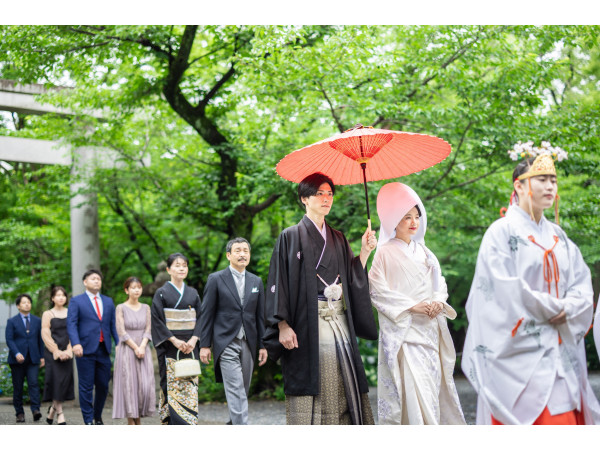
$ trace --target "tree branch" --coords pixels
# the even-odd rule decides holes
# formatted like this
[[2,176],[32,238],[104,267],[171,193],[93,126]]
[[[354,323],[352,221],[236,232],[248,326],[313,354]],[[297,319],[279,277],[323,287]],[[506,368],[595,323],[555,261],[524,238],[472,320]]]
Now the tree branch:
[[209,102],[216,94],[223,85],[234,75],[236,71],[233,62],[230,68],[218,81],[212,88],[204,97],[200,102],[196,108],[196,109],[200,111],[204,111]]
[[220,165],[216,163],[212,163],[198,158],[192,158],[191,160],[180,155],[176,152],[175,153],[172,149],[166,148],[166,152],[172,155],[176,158],[188,165],[192,166],[193,167],[196,163],[200,163],[211,167],[219,167]]
[[122,258],[117,269],[112,271],[113,276],[109,277],[106,281],[106,285],[110,284],[110,281],[114,279],[116,276],[121,270],[127,259],[133,254],[134,250],[135,249],[129,249]]
[[113,185],[113,192],[116,198],[114,202],[106,195],[105,198],[111,209],[121,217],[128,231],[129,238],[133,246],[133,250],[137,255],[139,260],[150,275],[153,280],[155,275],[154,271],[145,258],[139,247],[137,236],[130,221],[123,210],[120,205],[120,198],[117,187]]
[[[417,92],[419,88],[425,86],[431,81],[438,75],[439,71],[443,70],[449,65],[461,57],[469,48],[480,40],[482,34],[480,33],[476,38],[470,41],[462,46],[449,57],[440,67],[436,72],[424,80],[407,95],[407,99],[413,97]],[[481,33],[481,26],[479,29]]]
[[195,260],[201,263],[202,259],[200,254],[192,249],[188,242],[185,239],[181,238],[177,231],[178,230],[173,229],[172,232],[175,237],[177,241],[186,252],[187,253],[193,256],[194,260]]
[[252,216],[253,216],[266,209],[273,204],[276,200],[282,196],[282,194],[271,194],[266,200],[258,204],[249,207],[249,211]]
[[470,120],[463,132],[461,136],[460,141],[454,153],[453,158],[446,170],[433,184],[433,186],[439,186],[442,180],[446,178],[446,176],[450,173],[454,166],[458,155],[464,142],[465,137],[468,131],[474,123]]
[[[65,29],[72,32],[96,37],[97,36],[101,36],[107,39],[138,44],[151,49],[156,52],[168,57],[170,57],[170,53],[166,51],[159,46],[153,43],[148,39],[142,36],[141,34],[139,38],[124,37],[109,35],[88,31],[78,28],[67,26]],[[104,27],[95,28],[100,31],[104,31]]]
[[557,97],[555,92],[554,89],[550,88],[549,89],[551,95],[556,106],[560,106],[560,104]]
[[319,87],[318,91],[321,92],[328,104],[333,118],[336,123],[338,129],[342,134],[347,128],[342,123],[340,118],[337,115],[334,107],[332,102],[326,92],[320,80],[316,80],[316,83]]
[[445,193],[465,186],[474,183],[495,173],[504,166],[499,166],[491,171],[484,174],[480,176],[475,178],[453,186],[451,186],[436,193],[432,195],[427,196],[425,200],[430,200],[440,196]]
[[231,43],[227,42],[222,45],[192,60],[189,64],[189,66],[191,66],[196,63],[196,62],[221,50],[227,47]]

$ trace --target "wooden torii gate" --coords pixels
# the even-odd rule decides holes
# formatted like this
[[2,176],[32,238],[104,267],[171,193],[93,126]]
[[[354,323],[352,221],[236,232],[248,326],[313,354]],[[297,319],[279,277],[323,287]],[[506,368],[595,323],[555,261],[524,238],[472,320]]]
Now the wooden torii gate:
[[[71,173],[76,181],[71,184],[70,216],[71,234],[71,262],[72,294],[77,295],[84,292],[82,281],[83,272],[91,268],[100,268],[100,247],[99,243],[97,197],[88,187],[87,177],[98,167],[116,167],[119,159],[115,152],[109,149],[90,147],[69,148],[54,141],[0,136],[0,160],[71,166]],[[35,97],[48,91],[41,85],[20,85],[8,80],[0,80],[0,110],[25,114],[40,114],[55,113],[65,115],[74,115],[71,111],[38,102]],[[88,115],[101,118],[101,113],[92,110]]]

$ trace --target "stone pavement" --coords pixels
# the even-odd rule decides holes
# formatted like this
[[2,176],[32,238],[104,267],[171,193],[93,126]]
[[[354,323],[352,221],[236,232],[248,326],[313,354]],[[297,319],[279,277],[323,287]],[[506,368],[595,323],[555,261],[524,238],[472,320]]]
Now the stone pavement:
[[[273,400],[260,400],[258,401],[250,401],[249,408],[249,424],[254,425],[285,425],[285,403]],[[475,424],[476,394],[466,379],[458,375],[455,379],[465,418],[468,424]],[[229,419],[226,403],[211,403],[209,404],[201,404],[199,408],[199,424],[216,425],[225,424]],[[16,425],[14,410],[12,404],[12,398],[2,397],[0,401],[0,425]],[[68,424],[84,425],[79,408],[72,401],[65,403],[64,410]],[[103,420],[106,425],[126,425],[126,419],[112,419],[112,399],[109,395],[104,411]],[[44,403],[42,411],[45,416],[38,422],[33,422],[31,411],[26,408],[25,416],[26,420],[25,425],[42,425],[47,426],[45,419],[49,403]],[[594,373],[589,375],[590,382],[597,397],[600,398],[600,373]],[[160,419],[156,416],[142,419],[142,425],[160,425]],[[376,388],[371,388],[369,396],[377,422],[376,407]]]

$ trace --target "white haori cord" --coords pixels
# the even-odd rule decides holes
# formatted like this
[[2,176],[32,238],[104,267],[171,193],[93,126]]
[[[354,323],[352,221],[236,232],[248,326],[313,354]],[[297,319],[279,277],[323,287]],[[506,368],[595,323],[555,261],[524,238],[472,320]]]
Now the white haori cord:
[[331,285],[325,282],[321,276],[317,273],[317,277],[324,283],[326,287],[324,290],[323,295],[327,298],[329,310],[333,310],[334,308],[332,301],[336,299],[336,301],[340,299],[343,291],[341,285],[336,284],[340,276],[339,274]]

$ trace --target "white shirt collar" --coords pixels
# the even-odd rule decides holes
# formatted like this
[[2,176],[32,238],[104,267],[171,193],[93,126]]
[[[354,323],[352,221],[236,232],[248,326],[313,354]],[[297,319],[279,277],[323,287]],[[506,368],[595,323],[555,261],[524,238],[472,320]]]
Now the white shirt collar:
[[97,299],[101,299],[101,296],[99,291],[97,294],[93,294],[87,290],[85,292],[92,301],[93,301],[95,296]]

